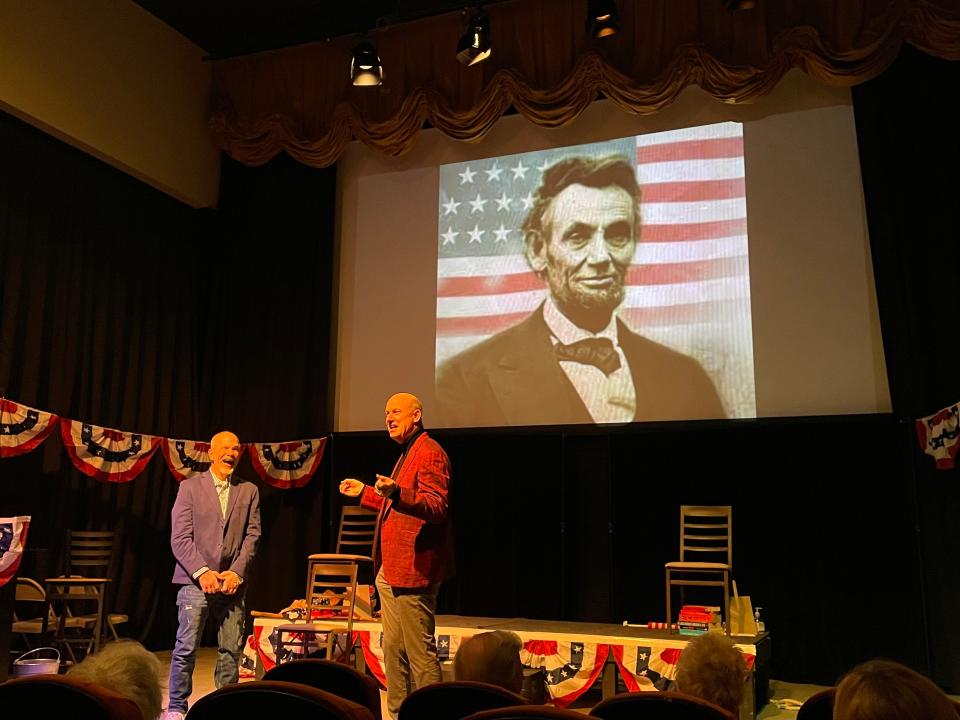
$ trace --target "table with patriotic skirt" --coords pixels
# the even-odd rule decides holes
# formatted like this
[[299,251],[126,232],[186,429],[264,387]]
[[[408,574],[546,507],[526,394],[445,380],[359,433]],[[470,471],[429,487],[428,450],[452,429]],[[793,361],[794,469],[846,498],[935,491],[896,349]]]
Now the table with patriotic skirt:
[[[525,667],[544,669],[551,703],[560,707],[568,706],[590,688],[608,667],[608,672],[615,668],[629,691],[663,690],[675,676],[677,660],[690,637],[640,627],[603,624],[545,621],[524,619],[480,618],[441,615],[436,617],[436,635],[439,659],[443,662],[453,659],[461,642],[475,634],[493,630],[507,630],[517,633],[523,642],[521,660]],[[289,622],[283,619],[255,618],[253,635],[248,638],[242,672],[249,677],[255,676],[256,668],[269,669],[276,664],[276,627]],[[353,644],[362,650],[362,660],[373,676],[385,687],[386,683],[383,671],[382,633],[380,623],[375,621],[354,621]],[[756,671],[768,655],[769,637],[764,633],[754,638],[734,638],[738,648],[744,653],[749,669]],[[345,640],[339,644],[339,652],[344,654],[347,644]],[[323,636],[318,636],[318,649],[323,643]],[[280,658],[284,662],[293,656]]]

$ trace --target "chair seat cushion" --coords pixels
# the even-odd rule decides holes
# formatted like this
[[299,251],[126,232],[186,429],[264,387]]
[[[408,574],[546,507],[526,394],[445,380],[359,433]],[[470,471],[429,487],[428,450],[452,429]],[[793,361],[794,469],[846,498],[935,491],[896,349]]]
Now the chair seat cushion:
[[730,566],[725,563],[703,562],[685,562],[676,561],[665,563],[665,569],[687,570],[714,570],[719,571],[726,570],[730,571]]

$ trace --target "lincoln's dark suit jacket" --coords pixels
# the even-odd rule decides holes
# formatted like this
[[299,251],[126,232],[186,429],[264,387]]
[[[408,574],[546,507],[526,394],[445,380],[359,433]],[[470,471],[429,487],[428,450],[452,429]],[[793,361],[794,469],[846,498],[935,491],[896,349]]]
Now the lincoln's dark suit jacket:
[[227,503],[226,518],[221,517],[219,500],[211,474],[207,470],[181,482],[172,512],[171,546],[176,560],[173,582],[177,584],[195,583],[192,574],[205,565],[216,571],[232,570],[246,580],[250,563],[255,554],[261,532],[260,523],[259,494],[256,485],[233,476]]
[[[436,382],[436,413],[440,425],[454,426],[532,425],[592,423],[593,419],[554,354],[549,330],[543,320],[542,306],[521,323],[493,336],[449,359],[438,368]],[[723,418],[724,410],[713,383],[696,360],[638,335],[618,321],[618,341],[629,363],[636,394],[637,407],[634,419],[638,421]]]

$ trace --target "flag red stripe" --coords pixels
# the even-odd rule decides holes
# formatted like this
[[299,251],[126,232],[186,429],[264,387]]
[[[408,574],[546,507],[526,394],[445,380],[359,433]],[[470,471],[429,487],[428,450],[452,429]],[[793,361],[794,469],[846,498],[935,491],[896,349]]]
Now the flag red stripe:
[[[680,305],[640,308],[621,308],[619,314],[632,328],[672,325],[682,325],[712,321],[724,315],[742,312],[742,303],[747,302],[746,298],[726,300]],[[530,313],[524,312],[488,316],[475,316],[437,319],[437,337],[448,337],[491,335],[513,326],[528,317]]]
[[[747,256],[732,257],[677,263],[631,265],[627,273],[626,284],[644,286],[696,282],[748,274]],[[443,278],[438,280],[437,297],[472,297],[527,292],[543,289],[546,285],[532,272],[498,276],[482,276]]]
[[642,201],[646,203],[657,202],[698,202],[745,197],[745,181],[743,177],[727,179],[703,181],[689,181],[654,183],[644,184],[642,188]]
[[654,145],[637,147],[637,164],[643,164],[656,162],[740,157],[744,154],[742,137],[730,137],[695,140],[690,140],[662,143]]
[[640,242],[675,242],[704,240],[743,235],[747,234],[747,221],[744,217],[733,219],[700,223],[666,224],[657,225],[649,224],[642,224]]

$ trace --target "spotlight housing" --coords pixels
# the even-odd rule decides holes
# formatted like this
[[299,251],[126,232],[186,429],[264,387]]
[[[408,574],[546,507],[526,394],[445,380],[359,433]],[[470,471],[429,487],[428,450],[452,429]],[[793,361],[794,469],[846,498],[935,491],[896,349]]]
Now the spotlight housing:
[[458,43],[456,56],[459,62],[468,66],[473,66],[485,60],[491,55],[492,51],[489,20],[486,14],[479,10],[475,10],[470,15],[466,29]]
[[350,72],[352,84],[356,86],[377,86],[382,83],[384,74],[382,64],[376,49],[370,41],[364,39],[355,46],[352,59]]
[[614,0],[590,0],[588,8],[587,29],[593,37],[598,39],[610,36],[617,33],[620,27],[619,14]]

